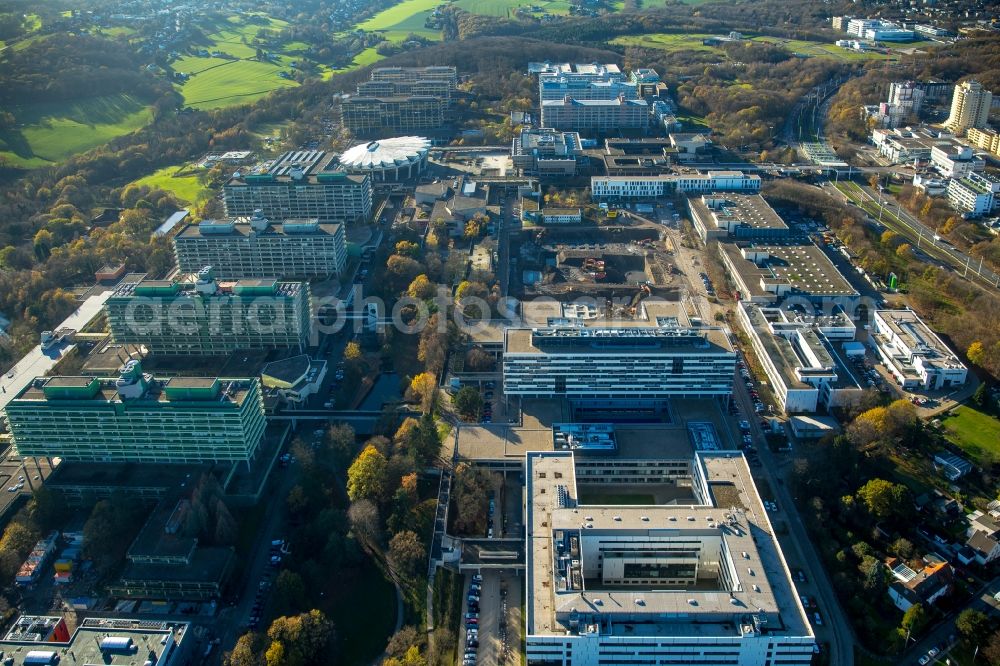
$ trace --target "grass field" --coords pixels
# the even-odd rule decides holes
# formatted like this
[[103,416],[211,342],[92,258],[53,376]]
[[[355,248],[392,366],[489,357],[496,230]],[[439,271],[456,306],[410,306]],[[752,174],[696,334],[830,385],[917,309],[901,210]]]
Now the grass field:
[[197,203],[203,195],[209,192],[209,188],[204,187],[199,180],[199,172],[191,170],[185,171],[183,167],[173,166],[160,169],[150,175],[134,181],[134,184],[158,188],[172,193],[179,199],[188,203]]
[[542,11],[533,14],[569,14],[570,3],[566,0],[455,0],[454,5],[470,12],[484,15],[505,17],[509,14],[512,18],[517,7],[539,6]]
[[610,43],[622,45],[658,49],[672,52],[690,50],[722,53],[720,49],[702,44],[702,40],[711,35],[705,34],[683,34],[651,33],[642,35],[621,36],[614,39]]
[[0,154],[13,165],[24,168],[33,168],[58,162],[72,155],[85,151],[143,127],[153,118],[150,108],[141,101],[127,94],[119,94],[90,98],[68,104],[42,103],[30,105],[13,110],[19,121],[18,131],[13,133],[0,133]]
[[881,60],[893,57],[887,55],[871,52],[861,52],[836,46],[832,43],[814,42],[799,40],[794,40],[765,36],[753,37],[752,41],[766,42],[780,46],[793,53],[800,53],[806,55],[818,57],[827,57],[846,61],[869,60]]
[[634,493],[624,494],[608,493],[597,491],[582,490],[580,493],[580,504],[585,505],[651,505],[655,504],[655,499],[653,495]]
[[949,439],[981,465],[1000,462],[1000,421],[996,418],[967,406],[961,406],[952,411],[952,415],[943,420],[943,426]]
[[380,32],[388,41],[397,42],[404,40],[407,35],[412,33],[431,40],[441,39],[439,31],[425,28],[424,21],[441,2],[437,0],[406,0],[386,9],[354,27],[370,32]]
[[[181,92],[184,97],[186,105],[200,109],[211,109],[251,102],[281,87],[289,87],[297,85],[295,81],[279,78],[276,73],[281,69],[272,64],[247,60],[223,60],[208,58],[195,60],[212,61],[211,65],[197,72],[181,86]],[[192,71],[180,69],[188,73]]]
[[[616,37],[611,43],[622,45],[658,49],[670,52],[687,51],[701,51],[722,54],[723,50],[715,46],[702,45],[702,40],[711,35],[705,34],[688,34],[650,33],[642,35],[635,35]],[[852,51],[829,43],[785,39],[767,36],[750,37],[751,41],[766,42],[780,46],[792,53],[798,53],[813,57],[824,57],[847,61],[881,59],[893,57],[877,53]]]
[[292,72],[291,64],[308,45],[301,42],[290,42],[282,46],[277,63],[252,60],[256,55],[256,49],[243,42],[251,41],[261,29],[280,30],[289,25],[285,21],[257,13],[251,17],[235,16],[203,26],[209,42],[197,46],[211,52],[220,52],[238,59],[185,56],[172,63],[174,71],[192,75],[190,79],[179,87],[187,105],[199,109],[211,109],[251,102],[276,89],[298,85],[295,81],[277,76],[281,71]]

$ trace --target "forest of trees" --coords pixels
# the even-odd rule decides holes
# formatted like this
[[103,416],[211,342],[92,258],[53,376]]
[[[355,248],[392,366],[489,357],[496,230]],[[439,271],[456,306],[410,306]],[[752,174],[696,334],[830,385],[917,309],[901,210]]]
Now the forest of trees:
[[142,71],[139,57],[125,44],[89,35],[61,34],[53,37],[36,40],[24,49],[9,49],[0,60],[0,79],[5,83],[0,88],[0,104],[7,108],[19,106],[27,102],[65,102],[95,96],[124,92],[151,101],[171,92],[169,83],[159,77]]

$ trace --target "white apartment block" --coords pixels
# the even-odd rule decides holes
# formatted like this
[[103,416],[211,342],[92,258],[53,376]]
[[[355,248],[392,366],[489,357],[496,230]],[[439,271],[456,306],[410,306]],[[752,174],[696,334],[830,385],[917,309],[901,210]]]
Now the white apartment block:
[[958,143],[936,144],[931,150],[931,165],[945,178],[962,178],[976,171],[981,171],[985,169],[985,160],[975,154],[970,146]]
[[873,317],[874,325],[874,334],[871,339],[878,354],[899,385],[906,390],[936,390],[964,385],[968,369],[934,332],[911,310],[876,310]]
[[652,199],[680,194],[721,191],[744,192],[759,192],[761,185],[761,177],[738,171],[709,171],[705,173],[686,173],[646,176],[595,176],[590,179],[593,200],[626,202]]
[[[815,640],[785,560],[742,454],[735,451],[694,453],[690,479],[691,499],[674,504],[649,506],[584,505],[579,501],[575,451],[551,451],[526,454],[526,657],[528,666],[599,666],[607,664],[700,664],[753,666],[810,664]],[[716,495],[724,487],[739,497]]]
[[987,215],[997,208],[1000,201],[1000,181],[995,176],[973,172],[962,178],[954,178],[948,182],[947,193],[949,201],[954,208],[965,213],[969,217],[976,217]]

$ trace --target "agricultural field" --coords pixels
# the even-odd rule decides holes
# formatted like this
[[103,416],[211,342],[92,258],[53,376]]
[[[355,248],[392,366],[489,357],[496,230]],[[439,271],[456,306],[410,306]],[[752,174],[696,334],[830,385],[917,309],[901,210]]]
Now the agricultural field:
[[196,203],[211,191],[201,183],[200,178],[201,170],[187,168],[183,166],[170,166],[158,170],[154,173],[137,180],[132,184],[149,186],[173,193],[181,201],[192,204]]
[[967,406],[959,406],[946,418],[941,421],[948,439],[958,446],[978,464],[984,466],[1000,463],[1000,420],[994,417]]
[[152,120],[152,112],[148,106],[133,96],[124,93],[80,100],[70,103],[43,103],[28,105],[14,111],[21,122],[17,132],[0,134],[0,156],[14,166],[24,168],[42,167],[61,161],[72,155],[83,152],[141,128]]

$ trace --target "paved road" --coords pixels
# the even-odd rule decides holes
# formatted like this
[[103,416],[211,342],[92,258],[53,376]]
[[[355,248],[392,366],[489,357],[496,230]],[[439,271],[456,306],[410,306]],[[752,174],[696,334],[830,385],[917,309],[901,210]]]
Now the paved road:
[[[46,375],[58,362],[72,351],[74,345],[63,342],[43,351],[40,346],[33,347],[16,363],[0,381],[0,409],[4,408],[8,402],[23,390],[34,378]],[[104,305],[114,291],[109,289],[101,293],[88,298],[68,317],[54,329],[69,328],[77,331],[81,330],[102,311]]]
[[834,187],[829,183],[825,184],[834,195],[844,199],[864,204],[874,204],[879,206],[879,219],[883,225],[905,236],[917,250],[933,258],[944,262],[949,268],[972,281],[995,292],[1000,290],[1000,277],[980,262],[958,250],[934,240],[936,232],[912,215],[894,199],[874,191],[869,187],[852,181],[848,187],[851,193],[850,197]]
[[299,476],[297,467],[283,468],[276,466],[272,473],[271,487],[268,495],[277,500],[265,503],[266,509],[258,530],[258,538],[243,574],[243,587],[239,592],[239,600],[235,606],[225,608],[220,612],[217,634],[220,639],[221,650],[216,652],[216,660],[223,652],[231,649],[247,625],[259,583],[265,571],[272,571],[272,584],[278,570],[270,566],[270,541],[285,536],[280,530],[285,517],[283,501]]
[[785,474],[781,460],[767,446],[747,390],[742,381],[737,381],[734,393],[742,412],[749,421],[760,455],[762,466],[754,469],[756,476],[765,478],[769,483],[779,507],[779,514],[772,514],[772,521],[782,519],[789,526],[790,535],[778,537],[789,565],[803,569],[809,580],[804,584],[796,582],[796,586],[800,593],[816,597],[824,623],[824,627],[813,627],[819,641],[828,641],[830,645],[830,666],[851,666],[854,662],[854,640],[852,630],[841,608],[833,587],[807,533],[783,478]]
[[990,614],[995,618],[1000,618],[1000,604],[994,600],[992,595],[1000,591],[1000,575],[981,587],[970,602],[963,608],[949,615],[945,621],[935,627],[919,641],[914,643],[909,650],[900,657],[897,663],[906,665],[911,664],[918,665],[919,658],[925,654],[933,647],[938,647],[941,652],[932,663],[945,663],[947,651],[943,648],[951,648],[951,637],[957,635],[955,620],[960,612],[966,608],[970,608]]

